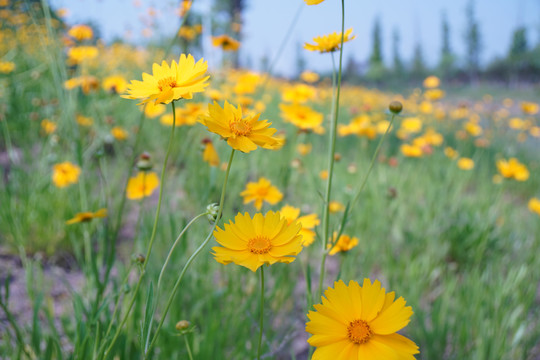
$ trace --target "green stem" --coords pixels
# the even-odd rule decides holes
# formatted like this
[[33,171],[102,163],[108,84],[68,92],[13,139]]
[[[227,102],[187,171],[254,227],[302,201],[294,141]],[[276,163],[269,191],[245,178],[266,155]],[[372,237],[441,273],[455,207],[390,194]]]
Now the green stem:
[[173,122],[168,146],[163,165],[160,180],[160,188],[158,201],[154,223],[152,232],[145,258],[144,262],[142,266],[141,273],[127,310],[109,346],[105,352],[105,358],[107,357],[119,336],[121,331],[127,320],[135,302],[139,288],[140,288],[151,253],[157,230],[157,225],[159,217],[163,194],[164,184],[164,176],[168,159],[171,152],[174,137],[175,125],[175,107],[174,102],[171,102],[173,111]]
[[189,360],[193,360],[193,358],[189,343],[187,338],[187,334],[183,335],[186,347],[188,354]]
[[330,130],[328,156],[328,178],[324,201],[323,219],[322,248],[323,253],[320,266],[319,286],[318,291],[318,297],[321,297],[323,284],[324,280],[325,262],[327,255],[327,246],[329,231],[329,212],[334,164],[335,160],[334,159],[336,140],[337,127],[339,111],[339,104],[341,88],[343,54],[344,32],[344,17],[345,13],[344,4],[344,0],[342,0],[342,31],[340,51],[339,62],[339,67],[337,81],[337,88],[333,110],[333,115]]
[[260,312],[259,325],[260,329],[258,343],[257,360],[260,360],[261,356],[262,346],[263,329],[264,311],[264,265],[260,267],[261,290],[260,307]]
[[168,299],[164,312],[155,333],[149,346],[145,351],[145,360],[148,356],[149,352],[154,345],[159,335],[159,332],[164,322],[169,309],[172,304],[174,297],[183,278],[187,270],[193,261],[204,248],[213,236],[213,233],[220,219],[223,210],[225,193],[232,162],[234,157],[235,150],[232,149],[230,158],[228,163],[220,199],[218,213],[215,221],[207,237],[203,242],[188,259],[181,272]]

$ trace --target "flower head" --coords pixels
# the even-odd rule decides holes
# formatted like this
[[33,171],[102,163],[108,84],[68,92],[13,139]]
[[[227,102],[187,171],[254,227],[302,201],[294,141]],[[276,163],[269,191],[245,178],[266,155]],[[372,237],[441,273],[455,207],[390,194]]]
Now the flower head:
[[81,171],[80,167],[70,162],[62,162],[64,163],[55,164],[53,167],[53,172],[52,179],[55,186],[61,188],[77,183],[80,175]]
[[536,214],[540,215],[540,199],[539,199],[535,197],[533,198],[531,198],[528,203],[528,209],[532,212],[536,213]]
[[128,87],[127,94],[121,96],[124,98],[142,100],[140,104],[149,102],[169,104],[171,102],[182,98],[187,99],[192,99],[194,93],[203,92],[208,85],[209,76],[205,76],[208,67],[207,63],[201,59],[196,63],[192,55],[188,55],[182,54],[179,59],[178,64],[174,59],[170,67],[164,60],[161,65],[154,63],[152,68],[153,74],[143,73],[142,77],[143,81],[132,80]]
[[386,293],[377,279],[372,285],[370,279],[365,279],[362,287],[356,281],[350,281],[348,286],[341,280],[334,283],[334,287],[326,290],[322,299],[322,304],[314,305],[315,311],[310,311],[307,315],[310,321],[306,323],[306,331],[312,335],[308,340],[309,344],[317,348],[313,354],[312,360],[325,360],[330,358],[349,359],[386,359],[415,360],[413,355],[419,352],[416,344],[402,335],[395,333],[407,325],[413,312],[411,307],[406,305],[405,300],[401,297],[395,300],[395,292]]
[[127,185],[126,194],[127,198],[133,200],[140,199],[144,197],[150,196],[153,192],[159,185],[159,179],[156,173],[152,172],[148,172],[142,171],[135,176],[130,178]]
[[240,42],[234,39],[227,35],[219,35],[221,36],[212,37],[212,45],[216,47],[220,47],[225,51],[236,51],[238,50],[240,46]]
[[473,160],[470,158],[462,157],[458,159],[457,164],[458,167],[463,170],[471,170],[473,169],[475,165],[474,160]]
[[324,132],[322,125],[324,117],[323,114],[316,111],[307,106],[296,104],[287,105],[285,104],[280,104],[280,110],[282,111],[282,115],[285,121],[291,123],[297,127],[302,130],[311,130],[319,134]]
[[325,0],[303,0],[305,1],[307,5],[316,5],[321,3]]
[[213,167],[217,167],[220,163],[220,159],[218,154],[212,142],[209,138],[205,138],[202,142],[203,146],[203,160]]
[[313,230],[316,226],[320,224],[317,214],[312,214],[300,216],[300,209],[289,205],[284,205],[280,211],[281,216],[285,218],[289,224],[290,224],[296,221],[300,223],[302,227],[300,231],[300,235],[302,235],[303,241],[303,246],[309,246],[314,242],[316,235],[315,231]]
[[214,257],[219,263],[228,264],[232,262],[255,271],[264,264],[270,265],[277,262],[288,263],[292,262],[302,249],[302,238],[299,233],[301,225],[295,222],[290,224],[280,216],[279,212],[270,211],[264,215],[256,213],[252,219],[248,213],[243,214],[239,213],[235,218],[234,223],[225,224],[223,230],[218,227],[214,233],[216,240],[222,247],[212,247]]
[[237,150],[247,153],[255,149],[259,146],[272,149],[280,146],[283,141],[278,138],[273,136],[277,129],[270,128],[271,123],[266,120],[259,120],[260,114],[250,116],[242,117],[242,110],[240,106],[237,108],[230,104],[226,101],[222,109],[216,102],[208,105],[209,114],[200,117],[200,122],[207,127],[209,131],[218,134],[227,140],[228,145]]
[[125,140],[129,137],[129,133],[123,128],[119,126],[116,126],[112,128],[110,132],[111,134],[116,140],[121,141]]
[[263,177],[261,177],[258,182],[249,182],[246,186],[245,190],[240,193],[241,196],[244,197],[244,204],[254,201],[254,205],[257,210],[260,210],[264,201],[265,201],[271,204],[275,204],[279,202],[283,198],[283,194],[279,191],[277,187],[273,186],[269,180]]
[[75,25],[69,29],[68,34],[70,36],[74,38],[79,41],[87,40],[92,38],[93,36],[93,31],[91,27],[87,25],[82,24],[80,25]]
[[123,76],[119,75],[111,75],[113,76],[109,76],[104,79],[102,85],[104,90],[109,92],[116,93],[122,93],[126,90],[127,86],[127,82]]
[[[310,51],[318,51],[321,53],[332,52],[336,51],[340,49],[342,37],[342,33],[337,33],[335,32],[330,34],[316,37],[312,40],[316,43],[314,44],[305,43],[304,48]],[[346,30],[343,40],[344,43],[354,39],[357,36],[351,36],[353,28]]]
[[334,255],[340,252],[346,252],[357,246],[359,242],[358,238],[349,236],[349,235],[342,234],[336,242],[337,233],[334,232],[332,240],[332,244],[328,244],[329,249],[331,247],[328,255]]
[[512,178],[518,181],[526,181],[529,177],[529,172],[526,166],[518,161],[516,158],[511,158],[507,161],[503,159],[498,160],[496,164],[499,172],[503,177],[508,178]]
[[104,208],[101,209],[95,212],[87,212],[77,213],[74,218],[70,219],[71,220],[66,221],[66,225],[70,225],[72,224],[84,222],[88,222],[95,218],[102,218],[107,216],[107,210]]

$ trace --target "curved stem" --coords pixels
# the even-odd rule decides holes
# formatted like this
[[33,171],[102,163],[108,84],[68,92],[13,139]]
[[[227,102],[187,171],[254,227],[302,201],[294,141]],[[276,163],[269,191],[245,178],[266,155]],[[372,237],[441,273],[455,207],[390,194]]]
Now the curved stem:
[[235,150],[232,149],[227,168],[221,194],[218,212],[214,223],[207,237],[189,258],[183,268],[180,274],[168,299],[165,309],[149,347],[145,351],[145,360],[154,345],[159,335],[160,330],[163,325],[169,309],[172,304],[174,297],[183,278],[188,268],[194,260],[204,248],[213,236],[213,233],[221,217],[224,201],[225,193],[232,162],[234,157]]
[[193,360],[193,358],[189,343],[187,338],[187,334],[185,334],[183,335],[186,347],[188,354],[189,360]]
[[264,265],[260,267],[261,290],[260,309],[260,313],[259,324],[260,330],[258,342],[257,360],[260,360],[261,356],[263,331],[264,309]]

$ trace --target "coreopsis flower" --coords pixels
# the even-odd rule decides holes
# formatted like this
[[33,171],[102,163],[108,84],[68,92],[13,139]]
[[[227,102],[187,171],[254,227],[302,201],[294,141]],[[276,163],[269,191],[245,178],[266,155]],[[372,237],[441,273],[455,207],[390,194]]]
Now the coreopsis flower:
[[212,37],[212,45],[215,47],[220,47],[222,50],[227,51],[236,51],[238,50],[240,46],[240,42],[227,35],[224,35],[226,34],[218,36]]
[[41,127],[43,130],[47,135],[51,134],[55,132],[57,128],[57,123],[48,119],[43,119],[41,122]]
[[316,235],[315,231],[313,229],[320,224],[317,214],[311,214],[300,216],[300,209],[289,205],[286,205],[281,208],[280,212],[281,216],[287,220],[288,224],[290,224],[296,221],[301,224],[302,227],[300,231],[300,236],[301,234],[303,240],[302,244],[305,248],[310,245],[314,242]]
[[212,142],[209,138],[206,138],[202,140],[203,148],[203,161],[207,162],[210,166],[215,167],[219,166],[220,162],[220,159],[218,154]]
[[442,90],[437,88],[435,89],[427,89],[424,93],[424,98],[428,99],[426,100],[434,101],[439,100],[445,96],[445,92]]
[[283,101],[287,102],[298,103],[304,103],[315,98],[316,92],[314,87],[303,84],[298,84],[294,86],[290,86],[286,87],[283,93],[282,97]]
[[[342,37],[342,33],[337,33],[335,32],[330,34],[313,38],[314,44],[305,43],[304,48],[310,51],[318,51],[321,53],[332,52],[336,51],[340,49]],[[354,39],[357,36],[351,36],[352,28],[346,31],[343,37],[343,41],[344,43]]]
[[459,159],[458,158],[457,164],[458,168],[462,169],[463,170],[471,170],[474,168],[475,164],[473,160],[469,158],[463,157]]
[[126,90],[127,86],[127,82],[125,78],[123,76],[119,75],[113,75],[106,77],[103,81],[102,86],[105,91],[115,93],[117,94],[122,93]]
[[316,111],[307,106],[296,104],[286,105],[288,104],[280,104],[280,108],[283,119],[287,122],[291,123],[297,127],[302,130],[310,130],[320,134],[324,132],[324,129],[321,125],[324,119],[323,114]]
[[409,144],[402,144],[400,147],[400,152],[407,157],[421,157],[423,153],[421,147]]
[[77,223],[86,222],[90,222],[92,219],[97,218],[102,218],[107,216],[107,210],[103,208],[95,212],[86,212],[78,213],[71,219],[67,221],[66,220],[66,225],[69,225]]
[[514,179],[518,181],[526,181],[529,177],[529,172],[526,166],[518,161],[516,158],[510,158],[508,161],[501,159],[497,161],[496,165],[500,174],[506,178]]
[[341,212],[345,210],[345,206],[340,202],[335,200],[331,200],[329,204],[329,211],[330,213],[334,213]]
[[314,83],[318,81],[319,80],[319,76],[317,73],[310,71],[305,71],[300,74],[300,79],[305,82],[310,83]]
[[68,49],[68,60],[70,64],[79,64],[84,61],[96,58],[98,55],[98,48],[94,46],[78,46]]
[[408,324],[413,313],[412,308],[406,305],[405,300],[401,297],[395,300],[395,292],[386,292],[377,279],[372,284],[369,279],[365,279],[362,286],[351,280],[347,286],[342,280],[334,283],[334,288],[328,288],[325,292],[321,304],[314,305],[315,310],[307,314],[309,320],[306,324],[306,331],[312,335],[307,342],[316,348],[312,360],[325,360],[334,358],[345,359],[385,359],[414,360],[414,354],[418,353],[418,346],[408,338],[396,333]]
[[531,198],[528,203],[528,209],[532,212],[536,213],[536,214],[540,215],[540,199],[533,197],[535,198]]
[[263,177],[262,177],[256,182],[249,182],[244,190],[239,194],[244,198],[242,203],[247,204],[253,201],[256,209],[260,210],[264,201],[269,203],[273,205],[277,203],[283,199],[283,195],[277,187],[273,186],[269,180]]
[[307,5],[316,5],[321,3],[325,0],[303,0],[305,1]]
[[437,77],[433,75],[426,77],[423,82],[423,86],[426,88],[431,89],[439,87],[440,83],[440,79]]
[[123,128],[119,126],[116,126],[112,128],[110,132],[113,137],[117,140],[119,141],[123,141],[127,139],[129,137],[129,133]]
[[178,64],[174,59],[170,67],[164,60],[161,65],[154,63],[152,69],[153,75],[143,73],[142,77],[143,81],[132,80],[127,89],[127,94],[121,96],[124,98],[141,100],[140,104],[151,102],[168,104],[175,100],[182,99],[192,99],[194,93],[203,92],[208,85],[209,76],[205,76],[208,67],[207,62],[202,59],[196,62],[191,54],[188,55],[182,54],[179,59]]
[[400,129],[409,134],[413,133],[417,133],[421,131],[423,125],[422,121],[419,118],[415,117],[408,117],[410,118],[405,118],[401,123]]
[[182,0],[179,11],[179,16],[183,18],[190,9],[192,5],[192,0]]
[[77,183],[80,175],[81,171],[80,167],[68,161],[53,165],[53,170],[52,179],[55,186],[62,188]]
[[93,36],[93,31],[91,27],[87,25],[74,25],[69,29],[68,34],[70,36],[74,38],[78,41],[88,40],[92,38]]
[[302,251],[302,237],[299,233],[302,226],[296,222],[289,223],[276,212],[270,211],[264,215],[256,213],[252,219],[248,213],[243,214],[239,213],[235,218],[234,223],[225,224],[223,230],[218,227],[214,233],[215,240],[222,246],[212,248],[215,260],[225,265],[231,263],[246,267],[254,272],[261,266],[265,264],[270,265],[278,262],[289,263],[295,260],[295,256]]
[[192,26],[184,25],[185,26],[181,26],[178,32],[178,36],[188,41],[191,41],[196,38],[198,34],[196,30]]
[[472,136],[476,137],[482,135],[483,130],[481,126],[479,124],[472,122],[469,121],[464,124],[464,130]]
[[141,171],[135,176],[129,179],[126,191],[126,195],[128,199],[135,200],[150,196],[159,185],[159,180],[158,176],[155,172],[151,172]]
[[529,102],[522,102],[521,104],[521,108],[524,113],[528,115],[534,115],[538,113],[540,108],[540,107],[537,103]]
[[458,156],[458,152],[454,149],[450,147],[446,147],[444,150],[444,154],[449,158],[453,160],[457,158]]
[[97,78],[93,76],[88,75],[84,75],[79,77],[69,79],[64,82],[64,87],[69,90],[71,90],[80,87],[84,94],[88,94],[90,91],[95,90],[99,88],[99,82]]
[[14,71],[15,67],[15,63],[14,62],[6,61],[0,61],[0,73],[7,74],[8,74]]
[[346,252],[357,246],[359,242],[358,238],[343,234],[336,240],[337,234],[335,231],[330,243],[328,244],[328,248],[330,248],[329,255],[334,255],[340,252]]
[[87,117],[82,115],[76,115],[76,121],[78,124],[79,125],[83,127],[89,127],[93,125],[93,120],[91,117]]
[[144,111],[145,115],[149,118],[154,118],[163,114],[166,110],[166,106],[162,104],[156,104],[152,102],[149,102],[144,105]]
[[308,143],[307,144],[301,143],[300,142],[297,146],[297,150],[300,155],[304,156],[308,154],[312,151],[312,144]]
[[199,121],[208,128],[209,131],[222,136],[233,149],[248,153],[260,146],[264,148],[274,149],[278,147],[282,144],[282,140],[273,136],[277,129],[270,128],[271,123],[266,120],[259,120],[260,114],[250,116],[242,117],[242,110],[240,106],[237,108],[225,101],[223,109],[216,102],[208,105],[209,114],[201,116]]

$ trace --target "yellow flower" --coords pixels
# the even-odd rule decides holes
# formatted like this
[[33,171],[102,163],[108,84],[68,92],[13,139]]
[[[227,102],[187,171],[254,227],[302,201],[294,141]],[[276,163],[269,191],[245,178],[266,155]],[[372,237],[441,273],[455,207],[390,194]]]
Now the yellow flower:
[[307,5],[316,5],[321,3],[325,0],[303,0],[305,1]]
[[102,85],[104,90],[110,92],[120,94],[118,93],[122,93],[126,90],[127,86],[127,82],[123,76],[117,75],[113,75],[105,78]]
[[166,111],[166,106],[162,104],[156,104],[152,102],[149,102],[144,105],[144,111],[145,115],[149,118],[154,118],[162,114]]
[[0,61],[0,73],[8,74],[12,72],[15,68],[15,63],[7,61],[7,62]]
[[214,258],[221,264],[233,263],[246,267],[254,272],[264,264],[270,265],[278,262],[289,263],[295,260],[295,256],[302,251],[302,238],[299,232],[302,226],[296,222],[289,224],[281,217],[279,212],[270,211],[264,216],[260,213],[254,214],[253,220],[248,213],[236,215],[234,224],[232,221],[224,225],[224,230],[218,227],[214,233],[216,240],[222,247],[212,247]]
[[66,80],[64,83],[64,87],[69,90],[75,89],[80,86],[84,94],[88,94],[91,90],[95,90],[99,88],[99,83],[98,79],[93,76],[82,75],[82,76]]
[[308,143],[308,144],[299,143],[297,146],[297,150],[300,155],[304,156],[308,154],[312,151],[312,144]]
[[314,83],[318,81],[319,80],[319,76],[317,73],[310,71],[305,71],[300,74],[300,79],[305,82],[310,83]]
[[336,242],[337,233],[335,231],[332,238],[332,243],[328,244],[328,248],[332,247],[328,255],[334,255],[340,252],[346,252],[357,246],[359,242],[358,238],[354,237],[350,237],[349,235],[342,234]]
[[287,105],[281,103],[280,108],[282,112],[282,116],[286,122],[290,122],[297,127],[302,130],[311,130],[319,134],[325,131],[321,125],[324,118],[323,114],[313,110],[307,106],[296,104]]
[[402,144],[400,147],[401,152],[406,156],[409,157],[421,157],[423,153],[421,147],[413,145],[407,144]]
[[437,89],[428,89],[424,92],[424,96],[427,100],[434,101],[438,100],[444,97],[445,96],[445,92],[443,90]]
[[55,132],[57,128],[57,126],[56,122],[54,122],[48,119],[43,119],[41,122],[41,126],[43,130],[46,134],[51,134]]
[[319,178],[323,180],[327,180],[328,178],[328,171],[326,170],[321,170],[319,173]]
[[68,60],[70,64],[78,64],[86,60],[92,59],[98,57],[98,51],[97,47],[93,46],[79,46],[68,49]]
[[262,177],[256,182],[249,182],[244,190],[239,194],[244,198],[243,203],[247,204],[254,201],[254,205],[257,210],[260,210],[264,200],[272,205],[277,203],[283,199],[283,195],[277,187],[273,186],[269,180],[263,177]]
[[102,218],[107,216],[107,210],[103,208],[93,213],[91,212],[87,212],[77,213],[74,218],[70,219],[71,220],[66,221],[66,225],[69,225],[82,222],[88,222],[95,218]]
[[299,218],[300,213],[300,209],[289,205],[284,205],[280,211],[281,216],[286,219],[289,225],[296,221],[297,221],[301,224],[302,228],[300,231],[300,235],[302,236],[303,246],[306,247],[310,245],[314,242],[316,235],[315,231],[312,229],[320,224],[317,214],[312,214],[301,216]]
[[91,117],[87,117],[82,115],[77,115],[76,118],[77,123],[81,126],[84,127],[89,127],[93,125],[93,120]]
[[529,172],[526,166],[518,161],[516,158],[511,158],[507,161],[503,159],[498,160],[496,164],[499,172],[503,177],[508,178],[512,178],[518,181],[526,181],[529,177]]
[[203,152],[203,160],[209,164],[210,166],[215,167],[219,166],[220,162],[220,159],[218,154],[212,142],[209,138],[205,138],[202,142],[204,147]]
[[453,160],[457,158],[458,156],[458,152],[454,149],[451,147],[446,147],[444,150],[444,154],[449,158]]
[[300,103],[304,103],[314,98],[316,94],[315,89],[311,86],[303,84],[299,84],[294,86],[290,86],[285,89],[282,96],[283,100],[287,102]]
[[310,311],[307,315],[310,321],[306,323],[306,331],[312,335],[308,340],[309,344],[317,348],[313,354],[312,360],[343,359],[379,359],[414,360],[414,355],[419,352],[415,343],[403,336],[396,333],[408,324],[413,313],[412,308],[406,305],[405,300],[401,297],[395,300],[395,292],[386,293],[377,279],[373,283],[368,279],[364,279],[363,287],[351,280],[348,286],[341,280],[334,283],[334,288],[328,288],[325,292],[321,304],[314,305],[315,311]]
[[[334,32],[334,33],[322,36],[316,37],[312,40],[316,43],[314,44],[305,43],[304,48],[310,51],[318,51],[321,53],[329,52],[333,52],[339,50],[341,43],[342,33],[338,33]],[[357,36],[351,36],[353,28],[346,30],[343,40],[344,43],[354,39]]]
[[110,132],[111,134],[116,140],[121,141],[125,140],[128,138],[129,134],[125,129],[119,126],[116,126],[112,128]]
[[463,157],[457,161],[457,165],[460,169],[465,170],[469,170],[473,169],[475,165],[473,160],[469,158]]
[[521,108],[524,113],[528,115],[534,115],[538,113],[540,108],[538,104],[537,103],[529,102],[522,102],[521,104]]
[[423,84],[424,87],[430,89],[439,87],[440,83],[440,81],[438,77],[431,75],[424,79]]
[[238,50],[240,46],[240,42],[234,39],[227,35],[222,35],[218,36],[212,37],[212,45],[216,47],[220,47],[225,51],[236,51]]
[[271,149],[279,147],[283,141],[273,136],[277,129],[268,127],[272,124],[266,120],[259,121],[260,114],[250,116],[242,117],[242,110],[240,106],[237,108],[225,101],[223,109],[216,103],[208,105],[209,114],[200,117],[200,122],[207,127],[209,131],[218,134],[227,140],[228,145],[237,150],[247,153],[255,149],[259,146]]
[[192,55],[188,55],[182,54],[179,59],[178,64],[174,59],[170,67],[164,60],[161,65],[154,63],[152,68],[153,74],[143,73],[142,77],[143,81],[132,80],[128,87],[127,94],[121,97],[131,99],[142,99],[141,104],[150,102],[167,104],[171,102],[182,98],[187,99],[192,99],[194,93],[203,92],[208,85],[209,76],[205,76],[208,67],[207,63],[201,59],[196,63]]
[[80,167],[70,162],[62,162],[64,163],[55,164],[53,167],[53,172],[52,179],[55,186],[61,188],[77,183],[80,175],[81,171]]
[[531,198],[528,203],[528,209],[532,212],[536,213],[536,214],[540,215],[540,199],[536,198]]
[[330,213],[335,213],[340,212],[345,210],[345,206],[343,204],[338,201],[333,200],[335,201],[330,201],[329,208]]
[[198,36],[197,32],[192,26],[184,25],[185,26],[181,26],[178,32],[178,36],[182,37],[183,38],[188,41],[190,41],[196,38],[197,34]]
[[87,40],[92,38],[93,36],[93,31],[91,27],[87,25],[75,25],[69,29],[68,34],[70,36],[74,38],[79,41]]
[[127,185],[126,194],[127,198],[133,200],[140,199],[144,197],[150,196],[153,192],[159,185],[159,179],[156,173],[152,172],[140,172],[135,176],[130,178]]
[[423,124],[421,120],[419,118],[415,117],[411,117],[409,118],[405,118],[401,123],[401,129],[408,133],[417,133],[421,131]]
[[464,124],[464,126],[465,130],[471,135],[475,137],[481,135],[483,131],[481,126],[476,123],[470,121]]

